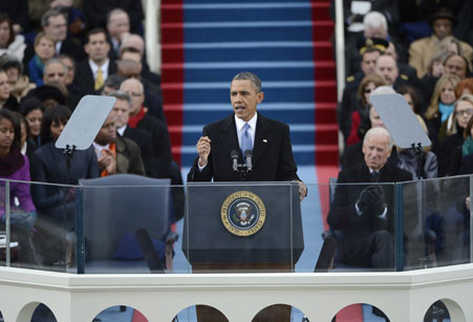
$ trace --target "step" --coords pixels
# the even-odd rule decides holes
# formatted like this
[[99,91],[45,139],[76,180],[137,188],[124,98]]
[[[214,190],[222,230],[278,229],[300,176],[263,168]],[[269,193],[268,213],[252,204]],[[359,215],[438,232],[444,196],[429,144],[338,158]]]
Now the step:
[[337,84],[335,80],[333,81],[317,81],[315,84],[315,102],[336,102],[337,100]]
[[[313,40],[312,33],[313,26],[319,32],[327,32],[334,26],[321,22],[303,21],[289,22],[277,22],[269,24],[264,22],[258,23],[250,23],[232,24],[220,25],[222,24],[206,25],[195,24],[192,28],[184,28],[183,34],[183,24],[162,24],[162,43],[170,43],[195,42],[199,43],[206,42],[224,42],[230,39],[234,42],[246,42],[249,38],[253,41],[309,41]],[[181,38],[184,33],[184,39]]]
[[332,43],[328,41],[313,42],[311,41],[276,41],[266,42],[262,41],[256,42],[249,41],[247,42],[217,42],[213,43],[207,42],[201,43],[167,44],[163,44],[162,49],[162,64],[171,63],[194,62],[207,62],[211,56],[213,62],[238,61],[282,61],[286,60],[299,61],[315,60],[333,60],[333,52]]
[[[215,63],[197,63],[175,64],[162,64],[162,72],[168,74],[167,82],[173,82],[172,75],[179,75],[184,72],[184,80],[189,84],[196,82],[225,82],[227,89],[233,76],[242,71],[246,70],[250,70],[257,75],[263,80],[263,89],[268,82],[284,80],[289,82],[292,81],[312,81],[314,78],[314,65],[312,61],[302,62],[267,62],[262,61],[258,62],[237,62]],[[335,72],[335,64],[332,62],[322,62],[316,65],[315,76],[324,77],[328,77]]]
[[[299,82],[264,82],[265,101],[269,103],[274,103],[287,101],[300,102],[314,102],[314,82],[310,81],[303,81]],[[215,103],[228,102],[229,83],[184,83],[184,103],[196,103],[200,102]],[[182,104],[182,88],[181,84],[175,83],[163,83],[162,86],[164,104]],[[336,92],[327,85],[322,89],[327,93],[319,94],[333,99],[325,99],[322,101],[329,101],[336,98]],[[319,83],[328,83],[326,82],[316,82],[315,87],[320,87]]]
[[325,20],[321,21],[315,21],[314,23],[313,38],[312,40],[317,42],[320,41],[332,41],[332,40],[334,33],[334,22],[332,21]]
[[311,20],[311,4],[290,4],[281,4],[274,6],[267,4],[256,5],[232,4],[221,4],[185,5],[181,8],[178,6],[163,6],[161,11],[164,17],[166,15],[166,22],[182,22],[181,13],[183,11],[186,23],[213,22],[240,22],[263,21],[273,21],[278,20],[282,21],[295,20]]
[[315,150],[315,164],[320,165],[331,165],[338,164],[339,154],[338,148],[338,144],[336,145],[316,145]]

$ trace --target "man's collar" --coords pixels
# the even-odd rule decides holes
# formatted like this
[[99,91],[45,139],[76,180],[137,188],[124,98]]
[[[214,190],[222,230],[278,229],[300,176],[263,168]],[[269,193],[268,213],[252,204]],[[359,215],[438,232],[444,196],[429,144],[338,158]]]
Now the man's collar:
[[254,129],[256,128],[257,118],[258,113],[256,112],[254,116],[247,122],[239,118],[235,115],[234,116],[236,127],[238,131],[242,131],[241,130],[245,123],[248,123],[250,127],[250,128]]
[[[99,67],[93,60],[89,59],[89,65],[91,68],[94,74],[95,74]],[[106,69],[107,71],[110,60],[108,57],[105,62],[100,67],[104,72]]]

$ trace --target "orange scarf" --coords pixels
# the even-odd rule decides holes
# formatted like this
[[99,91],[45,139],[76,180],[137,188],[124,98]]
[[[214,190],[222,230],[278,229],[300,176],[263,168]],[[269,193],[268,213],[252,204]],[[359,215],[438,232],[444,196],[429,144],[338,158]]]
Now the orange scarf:
[[[116,145],[115,143],[111,143],[109,146],[109,149],[112,153],[115,159],[116,159]],[[101,177],[104,177],[109,175],[108,171],[105,169],[103,169],[100,174]]]

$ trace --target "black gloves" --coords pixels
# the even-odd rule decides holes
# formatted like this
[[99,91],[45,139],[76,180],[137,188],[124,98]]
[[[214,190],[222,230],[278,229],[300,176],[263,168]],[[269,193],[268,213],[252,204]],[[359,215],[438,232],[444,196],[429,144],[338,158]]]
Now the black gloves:
[[370,213],[376,216],[381,216],[386,208],[385,200],[384,191],[382,187],[378,185],[370,185],[361,191],[359,199],[357,203],[358,208],[362,214]]

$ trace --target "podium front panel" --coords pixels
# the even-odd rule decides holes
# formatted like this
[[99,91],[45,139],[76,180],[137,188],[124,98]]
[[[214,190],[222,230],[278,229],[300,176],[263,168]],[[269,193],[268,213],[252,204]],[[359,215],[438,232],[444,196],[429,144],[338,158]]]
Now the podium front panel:
[[248,267],[263,268],[269,268],[273,266],[293,267],[297,261],[304,247],[300,211],[300,206],[297,183],[268,183],[254,182],[236,183],[225,183],[190,184],[187,186],[188,204],[185,218],[183,238],[183,250],[188,260],[193,266],[200,265],[211,268],[226,265],[242,268]]

